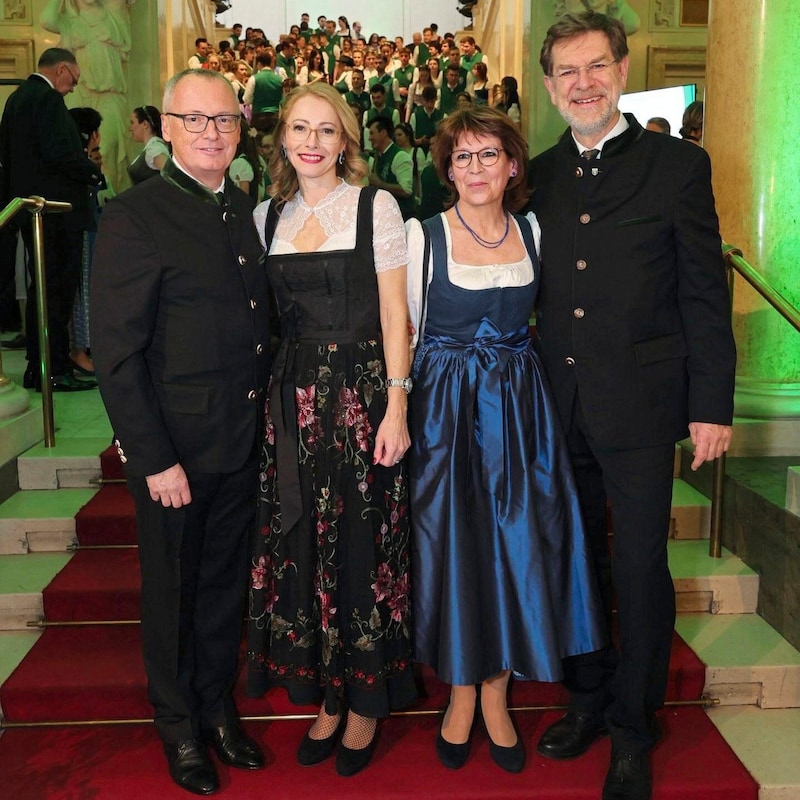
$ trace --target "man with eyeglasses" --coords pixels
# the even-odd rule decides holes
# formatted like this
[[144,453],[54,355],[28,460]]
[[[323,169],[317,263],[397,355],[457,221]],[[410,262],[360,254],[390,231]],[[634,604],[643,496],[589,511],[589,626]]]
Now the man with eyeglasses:
[[149,696],[173,781],[196,794],[211,794],[220,784],[205,745],[210,745],[225,765],[253,770],[265,765],[260,747],[242,730],[232,695],[237,669],[248,568],[248,540],[254,520],[258,479],[258,447],[269,366],[268,294],[258,238],[252,224],[252,201],[225,176],[239,142],[241,117],[237,97],[230,83],[219,72],[186,70],[170,79],[164,88],[162,134],[174,152],[159,175],[130,189],[106,205],[99,228],[94,259],[91,305],[95,363],[100,387],[135,503],[142,582],[142,641]]
[[[610,629],[613,575],[620,646],[564,661],[564,678],[571,695],[568,713],[544,733],[537,748],[543,756],[565,759],[581,755],[602,735],[611,734],[612,754],[602,796],[604,800],[650,800],[652,789],[650,755],[661,734],[655,714],[664,704],[675,615],[675,597],[667,557],[675,441],[690,435],[695,448],[692,470],[720,456],[729,446],[732,422],[735,351],[730,322],[729,300],[707,153],[677,139],[644,130],[634,117],[617,110],[629,69],[626,35],[621,21],[589,11],[578,16],[564,15],[548,31],[539,57],[550,98],[570,127],[557,144],[530,162],[532,205],[542,229],[541,256],[542,281],[538,303],[538,345],[568,440],[588,534]],[[613,521],[613,556],[609,555],[606,521],[607,500]]]
[[[75,379],[70,354],[68,328],[81,272],[83,232],[91,228],[90,187],[98,187],[102,179],[100,169],[87,157],[78,129],[65,107],[64,97],[73,91],[80,78],[80,69],[72,52],[61,48],[49,48],[42,53],[36,71],[8,98],[0,125],[0,162],[3,166],[0,208],[16,197],[43,196],[46,200],[71,202],[73,210],[66,214],[49,214],[44,219],[44,255],[52,390],[60,392],[94,389],[96,382]],[[24,387],[42,390],[35,282],[31,274],[26,311],[27,367],[23,380]],[[32,215],[24,212],[16,218],[26,246],[31,273],[33,247]]]

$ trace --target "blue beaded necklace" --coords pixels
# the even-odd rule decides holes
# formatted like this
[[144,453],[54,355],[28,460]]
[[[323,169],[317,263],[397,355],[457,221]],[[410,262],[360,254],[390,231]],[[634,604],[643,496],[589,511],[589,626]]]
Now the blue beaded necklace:
[[510,215],[506,210],[505,214],[505,219],[506,225],[504,234],[499,240],[492,242],[484,239],[471,228],[465,221],[460,213],[458,206],[458,201],[455,204],[455,211],[460,222],[478,244],[488,249],[495,249],[502,245],[508,235],[510,228]]

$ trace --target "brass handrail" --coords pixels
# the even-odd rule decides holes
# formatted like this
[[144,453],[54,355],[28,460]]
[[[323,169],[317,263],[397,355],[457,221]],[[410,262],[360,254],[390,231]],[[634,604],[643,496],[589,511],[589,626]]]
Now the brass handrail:
[[[0,213],[0,229],[13,219],[22,209],[28,209],[33,216],[33,255],[38,323],[38,332],[40,355],[40,365],[44,442],[45,447],[50,448],[55,446],[55,430],[53,410],[49,340],[45,269],[44,244],[42,214],[47,213],[64,213],[72,210],[72,205],[66,202],[48,201],[38,195],[26,198],[15,197]],[[0,383],[4,378],[2,366],[2,358],[0,355]]]
[[[724,242],[722,249],[728,272],[728,280],[732,314],[734,282],[734,272],[739,274],[752,287],[800,333],[800,311],[770,285],[763,275],[745,260],[740,249]],[[720,458],[715,460],[713,464],[709,556],[713,558],[721,558],[722,520],[726,456],[724,453]]]

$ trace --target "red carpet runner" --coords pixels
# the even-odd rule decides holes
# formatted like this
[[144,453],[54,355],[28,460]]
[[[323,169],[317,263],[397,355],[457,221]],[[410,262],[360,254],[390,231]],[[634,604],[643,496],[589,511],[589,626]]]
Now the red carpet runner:
[[[265,771],[250,773],[219,767],[225,796],[231,800],[315,798],[359,800],[363,798],[452,798],[576,800],[598,799],[611,746],[607,740],[596,745],[585,757],[573,762],[554,762],[537,756],[534,746],[541,732],[559,712],[518,712],[515,717],[530,757],[522,775],[509,776],[491,763],[485,733],[478,729],[468,765],[456,773],[439,766],[433,747],[439,716],[397,716],[383,722],[373,766],[352,780],[337,777],[332,761],[309,770],[297,766],[294,754],[309,722],[288,720],[246,723],[249,730],[263,743],[269,758]],[[86,800],[187,798],[168,778],[158,740],[152,725],[7,729],[0,739],[0,797],[12,800]],[[49,628],[0,690],[0,702],[7,723],[147,718],[149,714],[137,624]],[[668,708],[660,716],[665,735],[654,756],[655,800],[757,800],[757,787],[699,707]],[[49,621],[92,620],[125,621],[138,619],[138,564],[135,550],[80,551],[44,591],[45,614]],[[132,503],[123,486],[107,486],[77,515],[77,534],[81,544],[133,544]],[[671,661],[669,699],[697,699],[703,687],[703,666],[676,634]],[[285,715],[316,710],[291,707],[282,691],[257,700],[244,697],[242,677],[237,688],[237,700],[243,716]],[[511,705],[556,705],[565,701],[560,686],[519,681],[512,686]],[[429,670],[419,670],[422,697],[416,709],[442,709],[448,692]],[[114,452],[103,454],[104,475],[117,468]]]

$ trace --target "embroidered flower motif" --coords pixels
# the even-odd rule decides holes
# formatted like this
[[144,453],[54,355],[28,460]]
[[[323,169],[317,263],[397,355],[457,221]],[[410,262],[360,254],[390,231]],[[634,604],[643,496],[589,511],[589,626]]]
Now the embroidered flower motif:
[[379,602],[392,595],[392,590],[394,579],[391,569],[386,562],[379,565],[377,572],[377,580],[371,586],[375,594],[376,602]]

